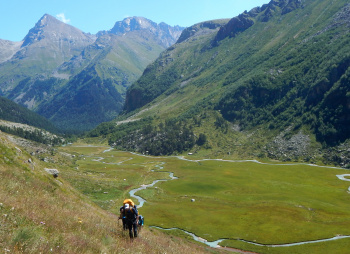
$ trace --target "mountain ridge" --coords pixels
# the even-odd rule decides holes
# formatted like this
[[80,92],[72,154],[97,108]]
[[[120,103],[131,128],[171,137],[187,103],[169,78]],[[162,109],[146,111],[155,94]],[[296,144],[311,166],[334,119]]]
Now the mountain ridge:
[[[48,14],[44,14],[35,25],[32,29],[29,30],[28,34],[24,37],[22,47],[24,47],[32,44],[33,42],[41,40],[48,36],[61,40],[61,38],[66,38],[70,37],[71,41],[81,40],[81,39],[85,40],[89,43],[93,42],[96,38],[96,36],[89,34],[87,34],[76,28],[70,25],[60,21],[54,17]],[[61,34],[61,36],[57,35]]]
[[[267,5],[260,8],[255,8],[234,18],[214,33],[192,38],[188,36],[162,53],[157,60],[146,68],[143,76],[129,88],[126,99],[125,114],[119,118],[128,124],[115,128],[129,134],[124,138],[115,134],[110,135],[110,144],[114,144],[120,149],[129,149],[141,152],[154,150],[155,145],[162,149],[162,142],[177,144],[175,140],[168,141],[172,134],[168,133],[162,140],[156,140],[161,134],[154,133],[165,123],[179,124],[192,127],[196,136],[203,134],[207,137],[204,146],[194,145],[191,151],[211,156],[228,153],[237,158],[247,158],[265,157],[282,160],[320,161],[348,167],[350,162],[348,151],[350,134],[347,128],[350,114],[348,110],[349,56],[346,50],[349,38],[348,34],[349,4],[345,1],[331,2],[327,0],[315,1],[272,1]],[[148,135],[149,140],[137,133],[148,133],[150,129],[147,125],[153,126],[153,131]],[[239,30],[233,24],[248,24]],[[173,153],[180,153],[185,151],[174,147]],[[136,117],[145,121],[135,122]],[[297,144],[306,149],[299,150]],[[221,32],[224,36],[217,40]],[[127,141],[128,137],[136,142]],[[201,127],[206,122],[206,128]]]
[[[139,17],[129,18],[129,23],[139,24],[139,27],[130,27],[129,31],[122,34],[107,33],[96,35],[87,34],[76,28],[60,21],[51,15],[45,14],[39,20],[23,40],[21,47],[14,43],[1,41],[2,48],[12,45],[13,51],[7,50],[0,58],[3,62],[0,65],[0,93],[8,98],[37,112],[52,120],[65,130],[69,129],[69,121],[84,122],[84,124],[74,125],[75,131],[81,131],[93,127],[102,121],[107,121],[118,115],[122,107],[116,105],[123,104],[126,88],[142,74],[143,69],[169,45],[176,42],[182,28],[178,27],[174,28],[165,24],[157,24],[144,18]],[[85,124],[88,120],[78,119],[74,113],[69,111],[69,105],[72,101],[62,105],[64,101],[62,93],[72,93],[73,82],[77,82],[76,75],[87,81],[90,76],[93,80],[97,74],[100,92],[104,94],[105,88],[113,93],[113,97],[107,96],[108,100],[99,99],[93,102],[86,98],[86,109],[94,107],[88,103],[94,103],[100,110],[96,112],[87,111],[82,113],[92,122],[91,126]],[[66,118],[68,122],[64,123],[55,117],[55,113],[47,114],[53,110],[45,110],[53,107],[58,112],[61,107],[65,107],[65,115],[70,117]],[[111,109],[105,110],[107,105],[114,105]],[[94,113],[103,117],[93,118]],[[94,89],[86,85],[85,90]],[[127,24],[127,19],[120,23]],[[87,70],[93,70],[90,75]],[[103,83],[107,84],[103,89]]]

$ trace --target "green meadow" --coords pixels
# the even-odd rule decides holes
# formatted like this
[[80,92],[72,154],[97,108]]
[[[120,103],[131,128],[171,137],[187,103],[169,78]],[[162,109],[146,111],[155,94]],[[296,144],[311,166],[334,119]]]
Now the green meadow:
[[[147,227],[152,225],[164,228],[180,228],[210,241],[226,239],[219,245],[263,253],[346,253],[350,244],[350,238],[288,247],[271,247],[254,245],[241,240],[267,245],[293,243],[332,238],[338,235],[350,235],[350,194],[348,190],[350,182],[338,179],[336,175],[346,174],[350,172],[344,169],[300,164],[284,164],[273,162],[264,164],[251,161],[195,160],[189,155],[186,160],[175,157],[149,157],[113,150],[104,152],[108,147],[89,147],[67,146],[61,150],[76,155],[75,169],[66,169],[62,174],[79,190],[105,209],[117,214],[123,199],[129,197],[129,191],[159,179],[168,179],[136,193],[148,201],[138,210],[145,218]],[[171,180],[168,172],[173,172],[178,179]],[[178,230],[165,232],[171,234],[179,234]]]

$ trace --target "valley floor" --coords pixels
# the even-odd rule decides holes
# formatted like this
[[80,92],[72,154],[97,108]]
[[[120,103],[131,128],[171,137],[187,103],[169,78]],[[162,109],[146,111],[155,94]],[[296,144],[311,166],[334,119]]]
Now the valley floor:
[[[207,243],[223,239],[219,245],[263,253],[305,253],[319,248],[336,250],[341,254],[349,242],[349,196],[347,182],[338,180],[337,175],[342,175],[346,180],[346,170],[341,168],[303,164],[263,163],[253,160],[246,161],[195,159],[180,157],[154,157],[90,146],[72,146],[62,149],[66,152],[76,153],[78,159],[75,173],[70,172],[73,185],[106,210],[117,213],[116,209],[123,198],[135,195],[142,197],[140,211],[146,217],[147,225],[168,229],[177,228],[182,230],[166,231],[173,235],[181,235],[187,239],[192,232],[202,242]],[[89,187],[83,184],[83,178],[90,178]],[[233,221],[232,226],[227,225],[226,221]],[[169,177],[169,172],[173,172],[173,178]]]

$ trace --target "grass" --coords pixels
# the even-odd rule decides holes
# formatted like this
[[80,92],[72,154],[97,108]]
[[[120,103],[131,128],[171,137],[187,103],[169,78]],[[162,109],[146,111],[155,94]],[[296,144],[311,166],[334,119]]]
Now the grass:
[[[103,251],[108,253],[129,251],[128,236],[120,231],[116,221],[118,211],[123,199],[129,197],[129,191],[143,184],[148,184],[157,179],[170,179],[168,172],[173,172],[179,179],[158,183],[152,187],[137,193],[148,201],[138,210],[145,217],[146,225],[140,236],[140,241],[132,246],[143,253],[155,253],[172,252],[177,253],[183,248],[192,253],[210,251],[215,251],[199,245],[189,245],[185,243],[191,238],[177,230],[164,232],[154,229],[148,229],[149,224],[167,228],[177,227],[186,230],[210,241],[226,238],[221,244],[225,246],[262,253],[346,253],[349,239],[307,244],[298,246],[272,248],[253,245],[236,240],[242,239],[263,244],[278,244],[330,238],[336,235],[350,235],[350,196],[347,192],[350,183],[338,179],[335,175],[348,173],[343,169],[311,166],[303,164],[296,165],[273,162],[266,164],[212,160],[185,161],[175,157],[147,157],[119,151],[106,151],[107,146],[81,144],[63,147],[58,150],[67,154],[75,154],[70,159],[72,165],[62,164],[59,178],[55,179],[47,175],[42,169],[46,167],[53,167],[33,158],[36,166],[33,171],[25,160],[30,156],[24,152],[20,155],[15,148],[2,147],[1,179],[1,223],[0,237],[5,240],[0,244],[0,248],[18,252],[33,253],[39,250],[44,252],[52,249],[60,253],[94,253]],[[196,157],[188,156],[191,160]]]
[[[88,190],[85,195],[69,181],[74,182],[74,174],[76,165],[72,164],[74,159],[67,159],[67,154],[63,155],[64,159],[59,159],[60,153],[56,153],[55,158],[56,163],[45,163],[26,152],[26,148],[21,147],[21,152],[15,146],[3,133],[0,133],[0,241],[0,253],[124,253],[132,251],[136,253],[178,253],[182,251],[189,253],[202,253],[212,251],[176,237],[169,237],[161,232],[152,232],[145,228],[139,238],[130,243],[128,235],[122,232],[121,227],[117,222],[117,215],[103,209],[92,201]],[[44,168],[55,168],[59,168],[60,174],[56,179],[46,173]],[[84,159],[94,153],[92,149],[86,149],[75,147],[75,152],[85,150]],[[96,184],[97,181],[87,181],[84,186]],[[101,178],[101,175],[96,173],[95,178]],[[100,150],[99,146],[93,149]],[[29,157],[33,163],[28,162]],[[61,149],[67,151],[66,147]]]
[[[227,238],[221,245],[263,253],[309,253],[315,251],[319,253],[328,253],[332,248],[334,253],[346,253],[345,248],[350,243],[348,239],[289,247],[268,248],[241,242],[236,239],[242,239],[263,244],[280,244],[330,238],[336,235],[350,235],[350,196],[347,192],[350,183],[338,179],[335,175],[347,173],[345,169],[326,167],[319,167],[303,164],[281,163],[264,161],[268,164],[260,164],[253,162],[238,162],[214,160],[184,161],[174,157],[146,157],[118,151],[112,151],[102,154],[94,154],[93,157],[78,161],[80,173],[91,174],[85,185],[79,188],[97,203],[110,199],[110,205],[103,208],[115,211],[122,199],[128,197],[128,192],[132,189],[151,182],[156,179],[169,179],[168,172],[172,172],[180,179],[158,183],[154,186],[137,193],[147,200],[144,206],[138,210],[146,217],[146,224],[168,228],[177,227],[193,233],[210,241]],[[123,191],[117,192],[111,191],[111,195],[104,199],[102,194],[94,196],[93,191],[87,188],[88,184],[100,187],[100,192],[108,190],[108,186]],[[99,162],[93,159],[100,156],[105,158]],[[198,154],[187,158],[199,159]],[[171,235],[183,235],[180,233],[167,233]],[[73,146],[64,149],[78,149]],[[75,175],[73,182],[80,178]],[[126,178],[128,184],[120,180]],[[162,170],[156,165],[162,165]]]
[[[166,228],[175,227],[182,228],[203,237],[206,233],[210,232],[210,236],[204,237],[209,240],[215,240],[220,238],[241,239],[267,244],[277,244],[329,238],[338,234],[349,235],[349,203],[350,197],[347,190],[349,184],[336,178],[336,174],[345,173],[345,170],[339,169],[321,168],[303,165],[264,165],[248,162],[240,163],[209,161],[204,161],[199,163],[189,162],[179,162],[172,168],[171,163],[167,163],[170,171],[174,171],[180,180],[162,183],[160,187],[162,192],[147,190],[140,192],[142,196],[147,196],[149,202],[144,206],[145,216],[153,214],[147,221],[151,224],[159,225]],[[196,202],[190,202],[190,198],[195,198]],[[232,247],[237,247],[230,241]],[[167,213],[167,217],[161,216]]]

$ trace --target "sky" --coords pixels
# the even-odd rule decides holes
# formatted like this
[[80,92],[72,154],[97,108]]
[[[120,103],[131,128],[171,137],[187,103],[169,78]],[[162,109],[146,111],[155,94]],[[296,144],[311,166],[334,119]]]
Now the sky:
[[52,0],[0,0],[0,39],[14,41],[20,41],[25,37],[28,32],[44,14],[49,14],[64,22],[69,24],[87,33],[96,34],[98,31],[111,29],[117,21],[122,21],[125,17],[140,16],[149,19],[157,23],[164,22],[172,26],[177,25],[187,27],[197,23],[209,20],[235,17],[246,10],[248,11],[255,7],[260,6],[269,2],[269,0],[177,0],[173,1],[159,0]]

